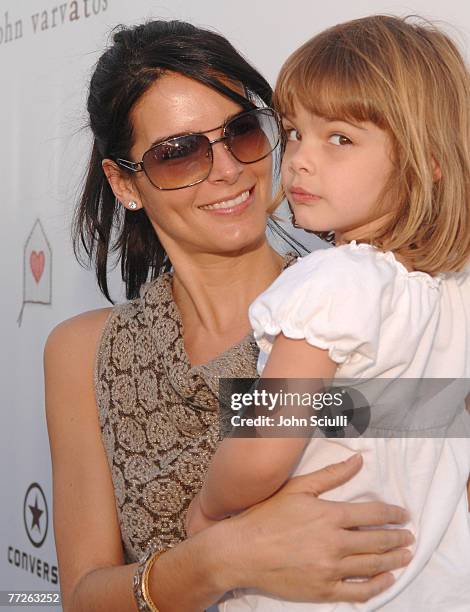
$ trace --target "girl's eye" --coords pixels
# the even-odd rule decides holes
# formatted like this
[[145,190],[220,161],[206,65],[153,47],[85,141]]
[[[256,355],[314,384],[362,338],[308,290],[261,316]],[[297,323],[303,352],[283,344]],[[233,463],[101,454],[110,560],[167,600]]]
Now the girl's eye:
[[301,140],[301,137],[299,131],[292,127],[284,127],[284,131],[286,136],[287,141],[297,141]]
[[353,144],[351,140],[345,136],[341,134],[332,134],[328,140],[328,142],[337,146],[341,146]]

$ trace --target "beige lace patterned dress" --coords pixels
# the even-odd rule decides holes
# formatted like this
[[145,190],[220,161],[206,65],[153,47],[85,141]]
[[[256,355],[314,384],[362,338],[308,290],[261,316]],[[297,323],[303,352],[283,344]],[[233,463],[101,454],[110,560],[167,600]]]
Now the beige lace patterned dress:
[[[181,318],[172,296],[171,273],[164,273],[156,280],[144,286],[138,299],[113,308],[105,326],[98,350],[95,368],[95,388],[103,442],[111,471],[126,563],[138,561],[149,547],[159,550],[176,544],[185,538],[184,517],[189,503],[200,489],[210,460],[219,442],[218,401],[218,377],[255,377],[258,349],[251,334],[205,365],[191,367],[184,347]],[[285,266],[294,261],[294,255],[286,255]]]

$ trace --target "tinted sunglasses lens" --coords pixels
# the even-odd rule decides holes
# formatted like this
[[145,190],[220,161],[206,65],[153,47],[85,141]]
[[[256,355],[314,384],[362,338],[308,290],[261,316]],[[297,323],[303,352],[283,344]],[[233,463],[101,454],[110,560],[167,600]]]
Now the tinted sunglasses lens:
[[152,183],[160,189],[175,189],[185,187],[205,179],[209,175],[212,163],[212,153],[208,138],[203,135],[196,134],[177,137],[157,145],[145,153],[143,157],[143,164],[145,172]]
[[246,113],[235,118],[227,124],[225,131],[229,148],[233,155],[242,163],[252,163],[262,159],[271,153],[276,147],[280,138],[279,126],[275,113],[270,109],[260,109]]

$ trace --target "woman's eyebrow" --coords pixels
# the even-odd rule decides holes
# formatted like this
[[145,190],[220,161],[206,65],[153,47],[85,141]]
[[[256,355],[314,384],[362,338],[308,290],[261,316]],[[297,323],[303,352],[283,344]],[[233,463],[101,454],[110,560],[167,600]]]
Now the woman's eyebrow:
[[188,135],[199,134],[205,134],[214,130],[219,129],[225,126],[227,122],[228,122],[244,111],[240,111],[227,116],[222,124],[205,130],[195,131],[184,131],[160,137],[151,143],[149,149],[168,140],[182,136]]
[[184,131],[186,132],[181,132],[175,133],[160,137],[155,140],[151,143],[149,147],[151,148],[168,140],[189,134],[201,133],[199,132],[192,132]]
[[[175,133],[161,137],[160,137],[155,140],[150,144],[149,148],[152,148],[157,145],[165,142],[182,136],[204,134],[206,131],[183,131],[181,132]],[[205,130],[208,131],[212,131],[218,128],[212,128],[212,130]],[[221,125],[217,127],[222,127]]]

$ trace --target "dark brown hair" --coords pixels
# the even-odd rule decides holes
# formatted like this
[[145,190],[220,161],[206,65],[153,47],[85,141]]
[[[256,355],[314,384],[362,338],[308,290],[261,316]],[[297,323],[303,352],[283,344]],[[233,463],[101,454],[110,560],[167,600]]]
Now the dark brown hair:
[[[270,85],[238,52],[225,38],[215,32],[197,27],[183,21],[153,21],[130,28],[121,26],[113,37],[113,43],[99,59],[90,82],[87,108],[94,141],[82,195],[74,216],[73,229],[74,253],[83,264],[94,264],[99,287],[110,302],[107,278],[110,253],[116,253],[119,262],[128,300],[137,297],[142,284],[158,276],[161,271],[170,269],[171,264],[144,210],[129,212],[117,203],[102,169],[103,158],[128,158],[133,136],[130,114],[134,105],[155,81],[167,72],[176,72],[196,80],[212,88],[248,110],[255,106],[249,97],[259,98],[266,105],[270,106],[272,93]],[[247,94],[246,98],[226,83],[242,84]],[[80,253],[83,247],[87,256],[84,262]]]

